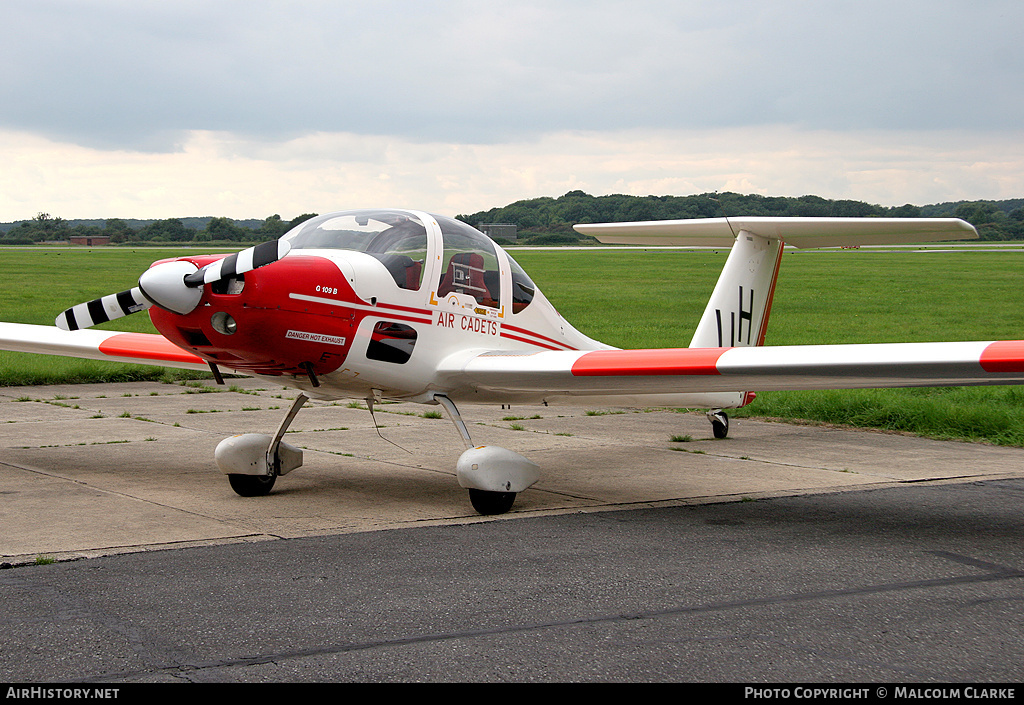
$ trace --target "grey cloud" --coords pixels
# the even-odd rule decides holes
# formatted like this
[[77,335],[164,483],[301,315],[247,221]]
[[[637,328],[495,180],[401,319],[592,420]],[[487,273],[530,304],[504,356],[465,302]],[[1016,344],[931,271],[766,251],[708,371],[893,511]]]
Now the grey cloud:
[[1024,10],[1019,2],[788,2],[528,2],[502,4],[465,2],[286,3],[265,1],[148,3],[111,1],[74,2],[41,1],[4,6],[6,32],[0,45],[0,125],[91,146],[173,152],[187,130],[219,130],[273,142],[314,132],[396,135],[422,141],[503,142],[559,130],[678,129],[790,123],[814,129],[995,129],[1016,127],[1024,110],[1024,52],[1016,35]]

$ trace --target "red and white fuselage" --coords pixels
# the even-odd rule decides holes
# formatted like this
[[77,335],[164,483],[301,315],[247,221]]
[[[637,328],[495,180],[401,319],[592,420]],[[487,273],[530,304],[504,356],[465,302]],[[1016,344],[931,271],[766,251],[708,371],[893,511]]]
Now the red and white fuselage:
[[[609,348],[579,332],[562,317],[502,248],[465,224],[419,211],[354,211],[323,216],[303,224],[284,238],[292,242],[290,253],[272,266],[248,272],[240,282],[206,288],[198,306],[185,316],[154,307],[150,312],[157,329],[171,342],[220,367],[262,377],[303,390],[315,398],[379,397],[429,402],[435,393],[453,391],[444,360],[454,356],[487,352],[577,351]],[[363,238],[348,237],[350,229],[367,228],[377,217],[383,225]],[[180,258],[201,268],[218,259],[215,255]],[[216,323],[227,315],[234,323],[229,333]],[[474,399],[460,394],[464,401],[493,401],[491,395]],[[543,402],[543,394],[529,393],[531,400]]]

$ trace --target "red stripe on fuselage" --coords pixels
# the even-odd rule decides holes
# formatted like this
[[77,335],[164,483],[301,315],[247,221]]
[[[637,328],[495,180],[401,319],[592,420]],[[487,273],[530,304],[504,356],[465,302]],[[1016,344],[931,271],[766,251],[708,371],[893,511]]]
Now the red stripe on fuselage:
[[[382,302],[375,303],[376,308],[388,309],[407,312],[409,313],[430,316],[432,312],[428,309],[426,310],[421,307],[412,307],[386,303]],[[370,305],[369,302],[360,302],[366,305]]]
[[984,370],[991,373],[1006,372],[1024,372],[1024,341],[998,341],[990,344],[982,352],[979,362]]
[[637,376],[670,375],[720,375],[716,363],[729,348],[680,348],[678,349],[618,350],[595,351],[584,354],[573,364],[571,371],[574,376]]
[[161,336],[151,334],[131,333],[116,334],[99,344],[99,351],[109,356],[204,364],[204,360],[178,347]]
[[[549,337],[545,336],[523,328],[507,324],[502,325],[503,330],[508,330],[523,334],[528,335],[559,347],[553,349],[559,349],[576,350],[573,347]],[[520,338],[516,338],[514,339],[521,340]],[[514,338],[514,336],[506,336],[510,337]]]
[[554,351],[561,351],[564,349],[543,343],[538,342],[504,332],[503,330],[500,337],[509,339]]
[[[357,309],[351,309],[356,311],[363,316],[379,318],[391,320],[398,320],[419,323],[430,326],[433,322],[431,318],[426,319],[417,317],[410,315],[400,314],[393,311],[381,311],[377,313],[368,312]],[[351,308],[343,304],[342,304],[342,308]]]

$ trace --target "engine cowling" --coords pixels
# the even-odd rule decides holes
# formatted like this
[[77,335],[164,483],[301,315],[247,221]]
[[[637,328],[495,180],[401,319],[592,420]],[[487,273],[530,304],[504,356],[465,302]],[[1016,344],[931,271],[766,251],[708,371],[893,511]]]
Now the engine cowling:
[[[202,297],[190,313],[181,314],[155,307],[149,310],[153,323],[166,338],[208,361],[228,368],[269,375],[326,374],[339,368],[347,356],[357,318],[353,310],[344,308],[343,303],[358,301],[347,279],[332,261],[318,256],[290,256],[266,267],[202,287]],[[197,267],[209,264],[213,257],[183,258]],[[300,299],[292,294],[324,294]]]

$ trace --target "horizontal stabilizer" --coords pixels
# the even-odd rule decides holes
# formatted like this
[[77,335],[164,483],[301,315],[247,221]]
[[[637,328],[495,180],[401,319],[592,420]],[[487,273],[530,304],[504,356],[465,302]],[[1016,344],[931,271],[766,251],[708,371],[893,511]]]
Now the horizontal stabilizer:
[[594,236],[603,243],[651,246],[731,246],[739,232],[744,231],[771,240],[781,240],[797,248],[838,247],[977,239],[978,235],[974,227],[960,219],[944,218],[893,218],[749,217],[673,220],[575,225],[575,229],[582,234]]

